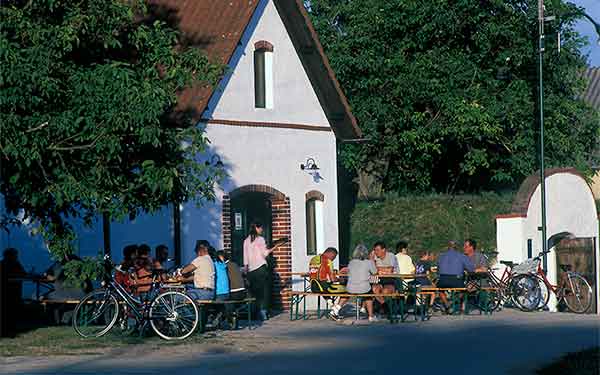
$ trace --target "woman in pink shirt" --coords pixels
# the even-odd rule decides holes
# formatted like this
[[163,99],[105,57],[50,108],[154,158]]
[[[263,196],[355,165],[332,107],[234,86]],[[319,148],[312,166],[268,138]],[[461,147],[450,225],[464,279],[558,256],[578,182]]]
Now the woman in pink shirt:
[[253,297],[256,298],[256,302],[260,309],[261,319],[267,320],[267,299],[270,288],[268,284],[269,276],[266,257],[274,250],[267,248],[265,240],[262,236],[263,230],[262,224],[257,222],[251,224],[249,236],[245,240],[243,246],[243,253],[244,267],[247,273],[247,277],[249,282],[249,290]]

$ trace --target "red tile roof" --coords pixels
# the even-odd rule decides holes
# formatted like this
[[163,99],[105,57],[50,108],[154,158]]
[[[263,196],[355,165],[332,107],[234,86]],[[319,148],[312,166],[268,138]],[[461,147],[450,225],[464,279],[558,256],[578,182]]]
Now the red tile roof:
[[[184,43],[202,49],[212,61],[228,64],[260,0],[150,0],[152,13],[157,15],[182,32]],[[347,101],[331,68],[301,0],[273,0],[328,119],[338,139],[358,139],[362,134],[351,111]],[[198,85],[182,91],[179,96],[178,109],[192,111],[195,119],[199,119],[204,111],[213,92],[213,88],[207,85]]]

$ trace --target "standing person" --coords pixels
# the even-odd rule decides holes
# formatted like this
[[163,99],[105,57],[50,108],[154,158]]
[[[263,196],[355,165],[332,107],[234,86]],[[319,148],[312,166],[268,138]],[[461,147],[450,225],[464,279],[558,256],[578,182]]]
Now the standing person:
[[[378,274],[380,275],[388,273],[399,273],[398,261],[394,255],[387,251],[386,244],[381,241],[375,243],[373,251],[373,261],[378,270]],[[378,294],[393,294],[395,291],[395,280],[392,278],[384,278],[380,277],[380,283],[373,285],[373,293]],[[385,302],[384,298],[380,296],[376,298],[380,305],[384,306]]]
[[[439,257],[438,267],[439,277],[437,288],[465,288],[464,271],[473,272],[475,268],[473,263],[465,254],[461,253],[456,250],[457,245],[455,241],[449,241],[448,246],[448,250]],[[444,304],[446,312],[449,312],[448,300],[446,294],[442,292],[440,296]]]
[[273,249],[268,249],[265,240],[262,236],[263,228],[261,223],[255,222],[250,225],[250,233],[243,243],[243,253],[244,267],[247,273],[249,284],[250,292],[255,299],[260,311],[260,315],[263,321],[269,318],[267,314],[268,308],[267,303],[269,296],[270,287],[268,281],[270,278],[267,263],[267,257],[272,253]]
[[[209,254],[209,250],[207,246],[199,241],[196,244],[196,253],[197,257],[189,264],[182,268],[179,272],[178,280],[185,282],[188,281],[193,281],[193,286],[188,286],[187,291],[194,300],[213,300],[215,297],[215,271],[214,264]],[[184,275],[193,274],[191,278]]]
[[[352,259],[348,266],[348,281],[346,287],[349,294],[367,294],[374,293],[370,282],[371,276],[377,275],[378,272],[376,266],[370,258],[368,250],[363,244],[358,244],[353,252]],[[373,300],[370,298],[364,300],[364,302],[368,315],[369,322],[377,321],[373,311]],[[340,306],[335,313],[336,317],[341,308]]]
[[[399,241],[396,247],[396,258],[398,265],[399,273],[404,275],[413,274],[415,273],[415,266],[411,258],[408,254],[408,242],[404,241]],[[412,282],[414,279],[404,279],[405,282]]]
[[13,278],[17,278],[26,276],[26,272],[18,258],[18,250],[14,248],[6,248],[3,253],[3,258],[0,264],[0,273],[2,290],[0,290],[0,306],[2,310],[0,313],[0,318],[4,321],[0,322],[2,334],[8,337],[15,337],[17,330],[17,325],[22,305],[22,281],[9,279]]

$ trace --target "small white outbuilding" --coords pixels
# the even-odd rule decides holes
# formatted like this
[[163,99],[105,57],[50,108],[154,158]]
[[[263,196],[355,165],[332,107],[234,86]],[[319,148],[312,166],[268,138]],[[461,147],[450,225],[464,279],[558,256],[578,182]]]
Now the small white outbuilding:
[[[596,301],[600,298],[597,287],[600,283],[600,275],[598,261],[600,257],[598,240],[599,224],[595,201],[592,191],[586,180],[577,170],[569,168],[547,169],[545,175],[548,248],[551,252],[546,256],[543,263],[546,270],[548,280],[555,285],[560,272],[559,265],[566,262],[571,263],[576,270],[584,275],[593,288]],[[498,259],[520,263],[539,254],[542,249],[541,218],[541,198],[539,173],[527,178],[521,186],[514,200],[511,214],[496,215]],[[549,305],[550,311],[556,311],[556,300],[552,294]],[[592,311],[597,311],[595,301],[592,305]]]

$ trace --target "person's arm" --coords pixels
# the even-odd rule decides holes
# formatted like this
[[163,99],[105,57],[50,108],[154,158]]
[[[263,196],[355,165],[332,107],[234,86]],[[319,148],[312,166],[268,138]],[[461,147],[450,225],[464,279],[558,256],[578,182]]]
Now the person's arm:
[[392,256],[392,261],[393,273],[398,274],[400,272],[399,269],[399,264],[396,256]]
[[267,248],[266,242],[264,238],[265,237],[260,236],[254,241],[258,241],[256,245],[257,245],[259,250],[260,250],[263,257],[265,258],[275,249],[271,248],[272,249]]
[[370,261],[369,264],[369,271],[372,275],[376,275],[378,274],[378,270],[374,262],[375,261]]
[[409,258],[410,264],[409,268],[410,272],[408,273],[414,274],[416,271],[416,267],[413,262],[412,259]]
[[246,238],[243,243],[243,268],[246,272],[248,270],[249,262],[249,242]]

